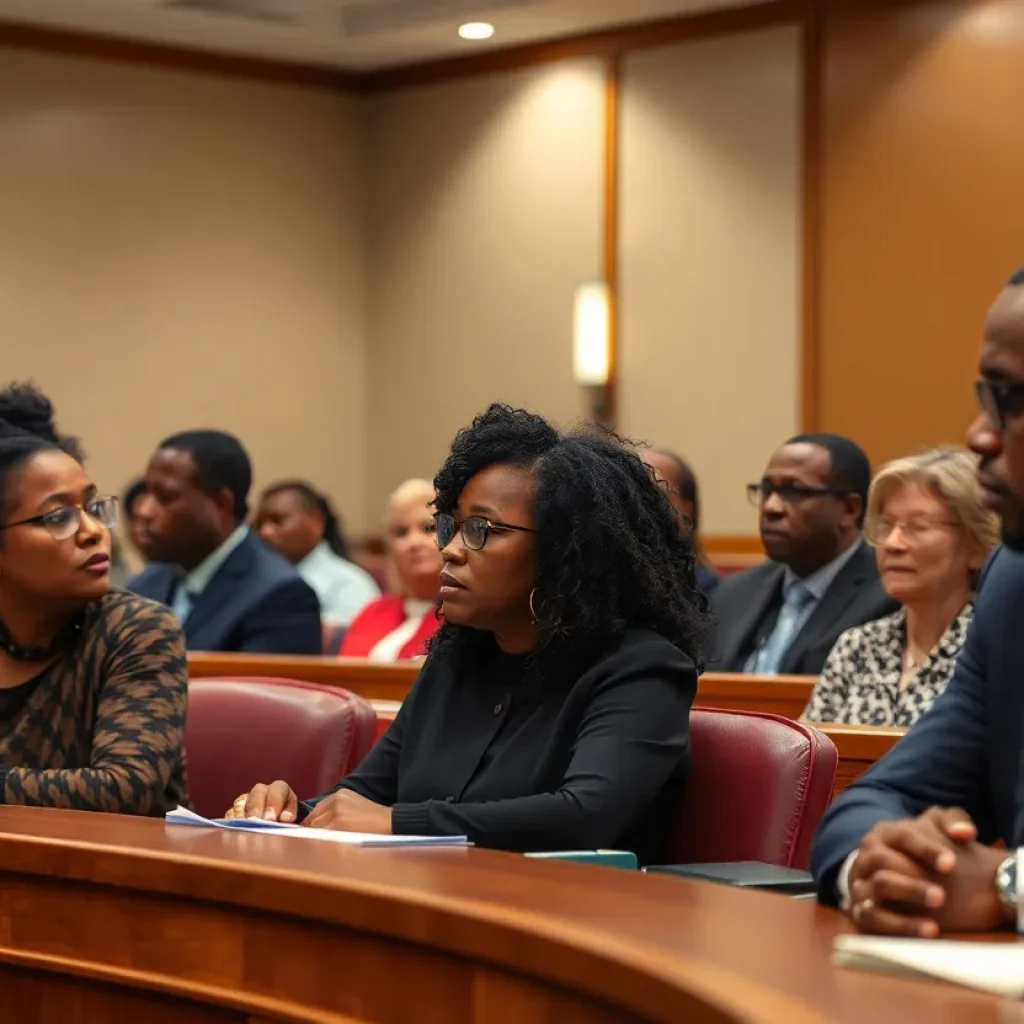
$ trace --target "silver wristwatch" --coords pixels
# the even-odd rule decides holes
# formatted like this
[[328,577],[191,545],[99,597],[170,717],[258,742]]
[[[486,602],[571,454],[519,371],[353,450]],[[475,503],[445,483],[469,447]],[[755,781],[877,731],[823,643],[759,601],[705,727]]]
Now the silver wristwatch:
[[1012,911],[1016,914],[1018,907],[1017,860],[1016,851],[1001,862],[996,872],[995,883],[996,889],[1002,904],[1008,911]]

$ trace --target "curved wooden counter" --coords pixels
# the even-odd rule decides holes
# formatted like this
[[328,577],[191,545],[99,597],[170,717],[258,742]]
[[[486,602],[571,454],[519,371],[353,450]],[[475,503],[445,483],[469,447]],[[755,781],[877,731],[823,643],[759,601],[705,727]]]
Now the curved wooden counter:
[[954,988],[834,969],[829,962],[831,939],[846,926],[838,915],[803,901],[609,869],[590,868],[471,849],[365,850],[268,836],[166,826],[160,821],[56,811],[0,808],[0,994],[5,1020],[28,1022],[212,1022],[354,1024],[358,1022],[524,1022],[528,1024],[609,1024],[628,1021],[801,1024],[817,1021],[941,1020],[945,1023],[1024,1021],[1024,1008]]

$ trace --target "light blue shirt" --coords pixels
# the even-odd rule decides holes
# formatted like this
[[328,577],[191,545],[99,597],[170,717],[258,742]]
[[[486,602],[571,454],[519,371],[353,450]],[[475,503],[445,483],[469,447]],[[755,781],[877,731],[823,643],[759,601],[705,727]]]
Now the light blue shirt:
[[325,541],[321,541],[309,554],[296,565],[297,571],[316,593],[320,603],[322,620],[326,623],[347,627],[364,607],[372,601],[380,597],[380,590],[372,576],[360,567],[338,556]]
[[[787,565],[784,576],[782,593],[784,604],[795,586],[802,586],[810,597],[795,614],[793,622],[786,622],[787,631],[791,629],[791,634],[794,639],[803,628],[837,576],[853,557],[864,542],[861,536],[849,548],[832,561],[808,576],[800,579]],[[763,651],[771,647],[771,634],[761,646],[753,652],[743,668],[747,673],[757,673]],[[778,621],[775,628],[779,627]]]
[[230,556],[246,538],[250,532],[248,526],[243,523],[225,541],[179,582],[175,592],[171,608],[181,623],[184,623],[192,609],[195,599],[203,593],[217,572]]

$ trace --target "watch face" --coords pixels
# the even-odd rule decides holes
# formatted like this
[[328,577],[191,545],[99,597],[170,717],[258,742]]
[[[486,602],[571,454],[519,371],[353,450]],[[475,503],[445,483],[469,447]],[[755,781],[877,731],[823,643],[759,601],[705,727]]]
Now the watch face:
[[1001,900],[1004,905],[1011,908],[1017,905],[1017,855],[1011,855],[1001,864],[997,873],[996,886]]

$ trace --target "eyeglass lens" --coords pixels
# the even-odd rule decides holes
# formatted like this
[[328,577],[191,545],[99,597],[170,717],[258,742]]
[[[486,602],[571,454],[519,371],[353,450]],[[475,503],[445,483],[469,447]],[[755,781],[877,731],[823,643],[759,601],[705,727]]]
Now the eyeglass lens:
[[[56,539],[66,539],[76,534],[81,527],[83,510],[73,506],[65,506],[44,517],[42,522]],[[83,513],[107,528],[113,527],[117,521],[117,502],[115,498],[104,498],[88,502]]]
[[[470,517],[461,524],[461,533],[464,545],[471,550],[480,550],[486,541],[488,532],[488,526],[486,521],[478,517]],[[453,516],[449,514],[442,513],[435,516],[436,528],[436,540],[438,547],[442,550],[451,543],[459,529]]]

